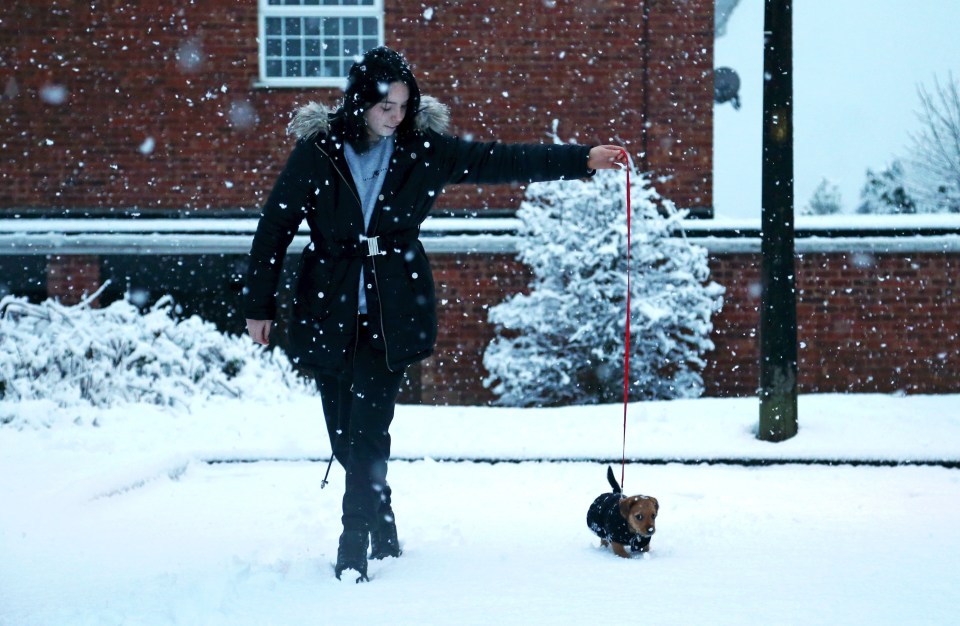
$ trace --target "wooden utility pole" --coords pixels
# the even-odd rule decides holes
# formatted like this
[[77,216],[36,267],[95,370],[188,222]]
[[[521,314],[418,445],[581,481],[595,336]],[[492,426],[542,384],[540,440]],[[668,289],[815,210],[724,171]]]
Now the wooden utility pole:
[[762,282],[760,336],[760,417],[758,438],[767,441],[782,441],[795,435],[798,429],[797,410],[797,329],[794,245],[794,232],[792,76],[792,0],[765,0],[764,43],[762,206],[761,278]]

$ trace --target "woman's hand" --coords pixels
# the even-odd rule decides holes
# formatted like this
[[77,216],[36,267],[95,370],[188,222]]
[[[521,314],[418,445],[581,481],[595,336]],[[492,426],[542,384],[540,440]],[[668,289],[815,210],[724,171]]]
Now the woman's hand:
[[594,146],[589,153],[587,167],[592,170],[623,168],[628,165],[628,160],[626,151],[621,147],[613,145]]
[[272,320],[260,320],[246,319],[247,331],[254,342],[264,345],[268,345],[271,328],[272,324]]

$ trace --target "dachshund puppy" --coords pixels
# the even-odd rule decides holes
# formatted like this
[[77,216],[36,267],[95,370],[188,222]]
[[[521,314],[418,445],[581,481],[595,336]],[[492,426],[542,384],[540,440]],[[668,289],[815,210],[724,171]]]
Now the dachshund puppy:
[[655,531],[655,520],[659,506],[658,499],[648,496],[638,495],[630,497],[623,496],[621,488],[615,478],[612,467],[608,467],[607,478],[613,489],[612,493],[606,493],[597,497],[588,510],[587,519],[588,526],[601,540],[601,546],[611,545],[615,554],[625,558],[631,558],[625,549],[628,545],[632,552],[648,552],[651,539]]

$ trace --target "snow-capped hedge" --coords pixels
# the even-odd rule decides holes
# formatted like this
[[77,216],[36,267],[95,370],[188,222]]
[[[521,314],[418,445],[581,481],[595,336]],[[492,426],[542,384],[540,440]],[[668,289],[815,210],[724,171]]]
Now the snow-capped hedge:
[[265,350],[245,337],[224,335],[211,323],[194,316],[183,319],[175,318],[172,298],[164,297],[143,314],[125,298],[101,309],[88,306],[94,296],[75,306],[65,306],[51,299],[37,305],[10,295],[0,300],[0,401],[49,400],[61,407],[82,406],[108,406],[129,401],[171,406],[199,399],[216,397],[247,398],[278,398],[296,390],[311,394],[313,389],[300,378],[282,352]]

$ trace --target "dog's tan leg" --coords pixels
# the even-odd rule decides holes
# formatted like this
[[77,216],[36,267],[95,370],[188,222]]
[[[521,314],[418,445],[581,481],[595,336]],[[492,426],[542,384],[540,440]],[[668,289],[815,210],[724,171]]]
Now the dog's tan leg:
[[626,550],[623,544],[615,542],[611,542],[614,553],[621,557],[626,558],[631,558],[631,556]]

